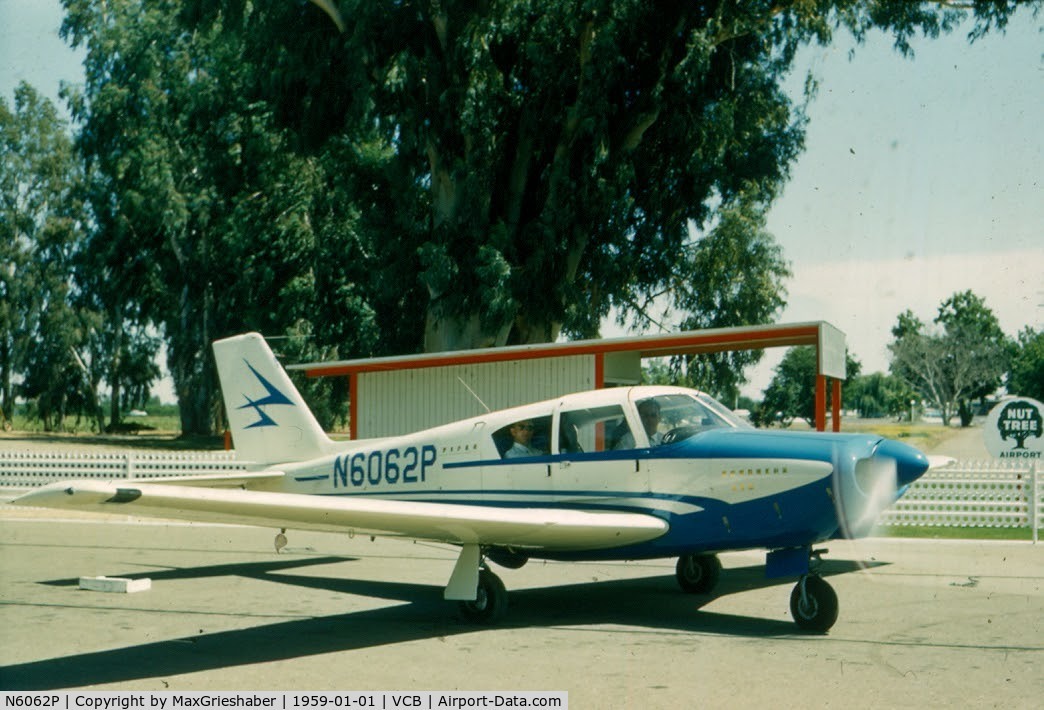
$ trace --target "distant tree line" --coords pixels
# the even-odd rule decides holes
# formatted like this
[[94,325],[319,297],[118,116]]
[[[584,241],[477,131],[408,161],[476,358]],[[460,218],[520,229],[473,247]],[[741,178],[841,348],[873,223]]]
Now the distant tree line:
[[[875,28],[890,34],[904,53],[912,36],[948,33],[970,15],[972,38],[1005,27],[1017,3],[924,3],[871,1],[654,3],[647,0],[516,0],[512,2],[251,2],[247,0],[65,0],[61,36],[85,53],[85,83],[62,90],[73,119],[71,140],[53,108],[26,85],[0,104],[3,167],[0,217],[0,411],[10,419],[15,396],[25,397],[50,429],[74,412],[91,417],[98,428],[119,426],[122,411],[140,401],[156,378],[155,355],[164,346],[185,433],[207,433],[220,426],[221,408],[209,345],[216,338],[247,330],[286,337],[276,345],[286,359],[326,359],[593,337],[610,311],[637,329],[658,322],[662,303],[689,329],[768,323],[782,311],[789,268],[781,247],[765,229],[765,217],[803,146],[806,115],[781,88],[798,49],[846,27],[860,40]],[[757,354],[742,353],[701,360],[689,368],[718,391],[734,391]],[[343,383],[310,382],[304,387],[326,423],[343,413]],[[110,390],[110,411],[102,412],[98,391]]]
[[[843,388],[843,406],[865,417],[902,417],[911,413],[911,403],[937,408],[946,426],[956,417],[962,426],[970,425],[976,405],[1004,387],[1009,393],[1040,399],[1044,396],[1044,333],[1027,327],[1014,340],[1006,336],[985,301],[969,290],[955,294],[942,303],[932,324],[927,326],[909,311],[900,314],[892,331],[890,373],[860,374],[861,366],[851,355],[847,358],[847,380]],[[757,425],[790,424],[796,417],[814,423],[816,355],[813,348],[795,348],[787,351],[752,418]]]

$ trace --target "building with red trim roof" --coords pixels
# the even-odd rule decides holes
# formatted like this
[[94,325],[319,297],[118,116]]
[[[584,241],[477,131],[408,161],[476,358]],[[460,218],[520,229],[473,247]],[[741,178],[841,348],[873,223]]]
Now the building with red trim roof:
[[818,322],[753,326],[607,339],[600,339],[290,365],[287,369],[302,371],[309,377],[340,376],[349,378],[351,435],[353,439],[395,435],[432,427],[499,409],[553,398],[573,392],[639,383],[642,359],[717,352],[811,345],[817,349],[816,398],[816,429],[825,430],[828,380],[834,431],[840,428],[841,381],[845,378],[845,335],[827,322]]

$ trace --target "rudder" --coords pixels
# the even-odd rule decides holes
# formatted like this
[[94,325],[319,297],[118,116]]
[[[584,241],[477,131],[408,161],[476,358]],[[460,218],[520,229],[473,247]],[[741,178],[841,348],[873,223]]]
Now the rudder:
[[249,333],[215,341],[213,348],[227,415],[236,451],[240,457],[258,464],[271,465],[314,458],[331,452],[335,446],[319,425],[290,379],[260,334]]

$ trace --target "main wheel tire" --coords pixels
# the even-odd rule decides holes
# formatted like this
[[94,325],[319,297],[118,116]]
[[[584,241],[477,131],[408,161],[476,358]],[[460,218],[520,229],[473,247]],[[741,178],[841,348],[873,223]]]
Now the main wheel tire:
[[513,570],[522,568],[528,562],[529,558],[527,555],[504,548],[494,548],[486,551],[486,559],[491,561],[502,567]]
[[507,593],[504,585],[500,578],[489,570],[480,570],[476,600],[459,602],[459,608],[461,613],[469,622],[481,624],[493,624],[503,616],[507,609]]
[[676,579],[684,592],[696,594],[708,594],[712,592],[720,578],[721,564],[716,555],[684,555],[679,558],[676,568]]
[[797,625],[804,630],[823,634],[832,627],[838,618],[839,608],[837,595],[831,586],[820,577],[811,575],[802,579],[793,589],[790,600],[790,607],[792,616]]

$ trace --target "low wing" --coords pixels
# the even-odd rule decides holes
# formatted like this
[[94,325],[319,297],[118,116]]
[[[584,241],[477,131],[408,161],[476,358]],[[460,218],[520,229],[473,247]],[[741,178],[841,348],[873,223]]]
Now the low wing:
[[11,501],[16,505],[79,510],[305,530],[398,536],[460,544],[495,545],[526,549],[579,550],[609,548],[647,541],[663,535],[669,527],[665,521],[646,514],[568,510],[549,508],[513,508],[281,493],[264,491],[190,487],[134,482],[71,481],[50,484]]

